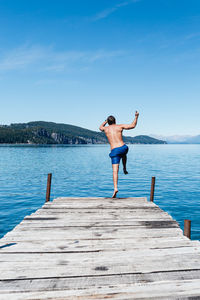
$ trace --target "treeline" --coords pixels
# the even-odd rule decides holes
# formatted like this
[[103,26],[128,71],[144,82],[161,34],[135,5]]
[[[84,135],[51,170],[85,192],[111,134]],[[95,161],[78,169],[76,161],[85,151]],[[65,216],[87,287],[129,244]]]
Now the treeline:
[[[67,124],[62,124],[50,122],[38,121],[33,122],[25,123],[18,123],[9,125],[4,125],[0,126],[0,143],[11,144],[21,143],[26,144],[89,144],[103,144],[107,143],[107,139],[104,133],[90,130],[76,126]],[[127,143],[136,144],[163,144],[167,142],[165,142],[148,136],[140,135],[142,136],[130,137],[124,137],[124,141]]]

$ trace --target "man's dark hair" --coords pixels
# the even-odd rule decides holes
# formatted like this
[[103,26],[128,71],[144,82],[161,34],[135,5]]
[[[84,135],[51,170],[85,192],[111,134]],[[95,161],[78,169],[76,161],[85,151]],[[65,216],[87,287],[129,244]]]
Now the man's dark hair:
[[110,115],[107,119],[108,124],[111,125],[116,123],[116,121],[115,117],[111,115],[111,117]]

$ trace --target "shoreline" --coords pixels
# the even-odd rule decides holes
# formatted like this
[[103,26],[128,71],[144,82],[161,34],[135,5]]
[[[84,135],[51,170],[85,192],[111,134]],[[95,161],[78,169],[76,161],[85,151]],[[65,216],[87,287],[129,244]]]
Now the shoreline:
[[[43,147],[55,147],[80,146],[91,146],[95,145],[96,146],[100,146],[109,145],[109,143],[98,143],[78,144],[42,144],[37,144],[19,143],[0,143],[0,147],[13,146],[19,146],[36,147],[38,146]],[[131,145],[165,145],[163,146],[170,145],[200,145],[199,143],[163,143],[154,143],[156,144],[150,143],[125,143],[130,146]]]

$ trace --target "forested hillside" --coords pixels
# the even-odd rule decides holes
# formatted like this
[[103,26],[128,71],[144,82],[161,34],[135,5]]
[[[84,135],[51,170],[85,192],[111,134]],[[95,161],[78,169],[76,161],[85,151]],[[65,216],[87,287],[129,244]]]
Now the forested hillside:
[[[25,123],[19,123],[8,125],[4,125],[0,126],[0,143],[7,143],[11,144],[15,143],[42,144],[103,144],[108,142],[103,132],[98,132],[90,130],[76,126],[67,124],[62,124],[50,122],[38,121],[33,122]],[[131,137],[124,137],[124,142],[132,144],[163,144],[167,142],[146,136],[142,135],[141,136]]]

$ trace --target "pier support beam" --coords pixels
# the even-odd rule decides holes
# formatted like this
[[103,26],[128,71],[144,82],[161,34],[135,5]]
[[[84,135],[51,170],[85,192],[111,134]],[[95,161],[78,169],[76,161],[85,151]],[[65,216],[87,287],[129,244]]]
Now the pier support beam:
[[52,173],[49,173],[48,175],[47,182],[46,197],[46,202],[50,201],[51,184],[52,174]]
[[190,240],[191,236],[191,220],[185,219],[184,222],[184,236],[188,237]]
[[155,182],[155,177],[152,177],[151,186],[150,200],[152,203],[154,200],[154,196]]

